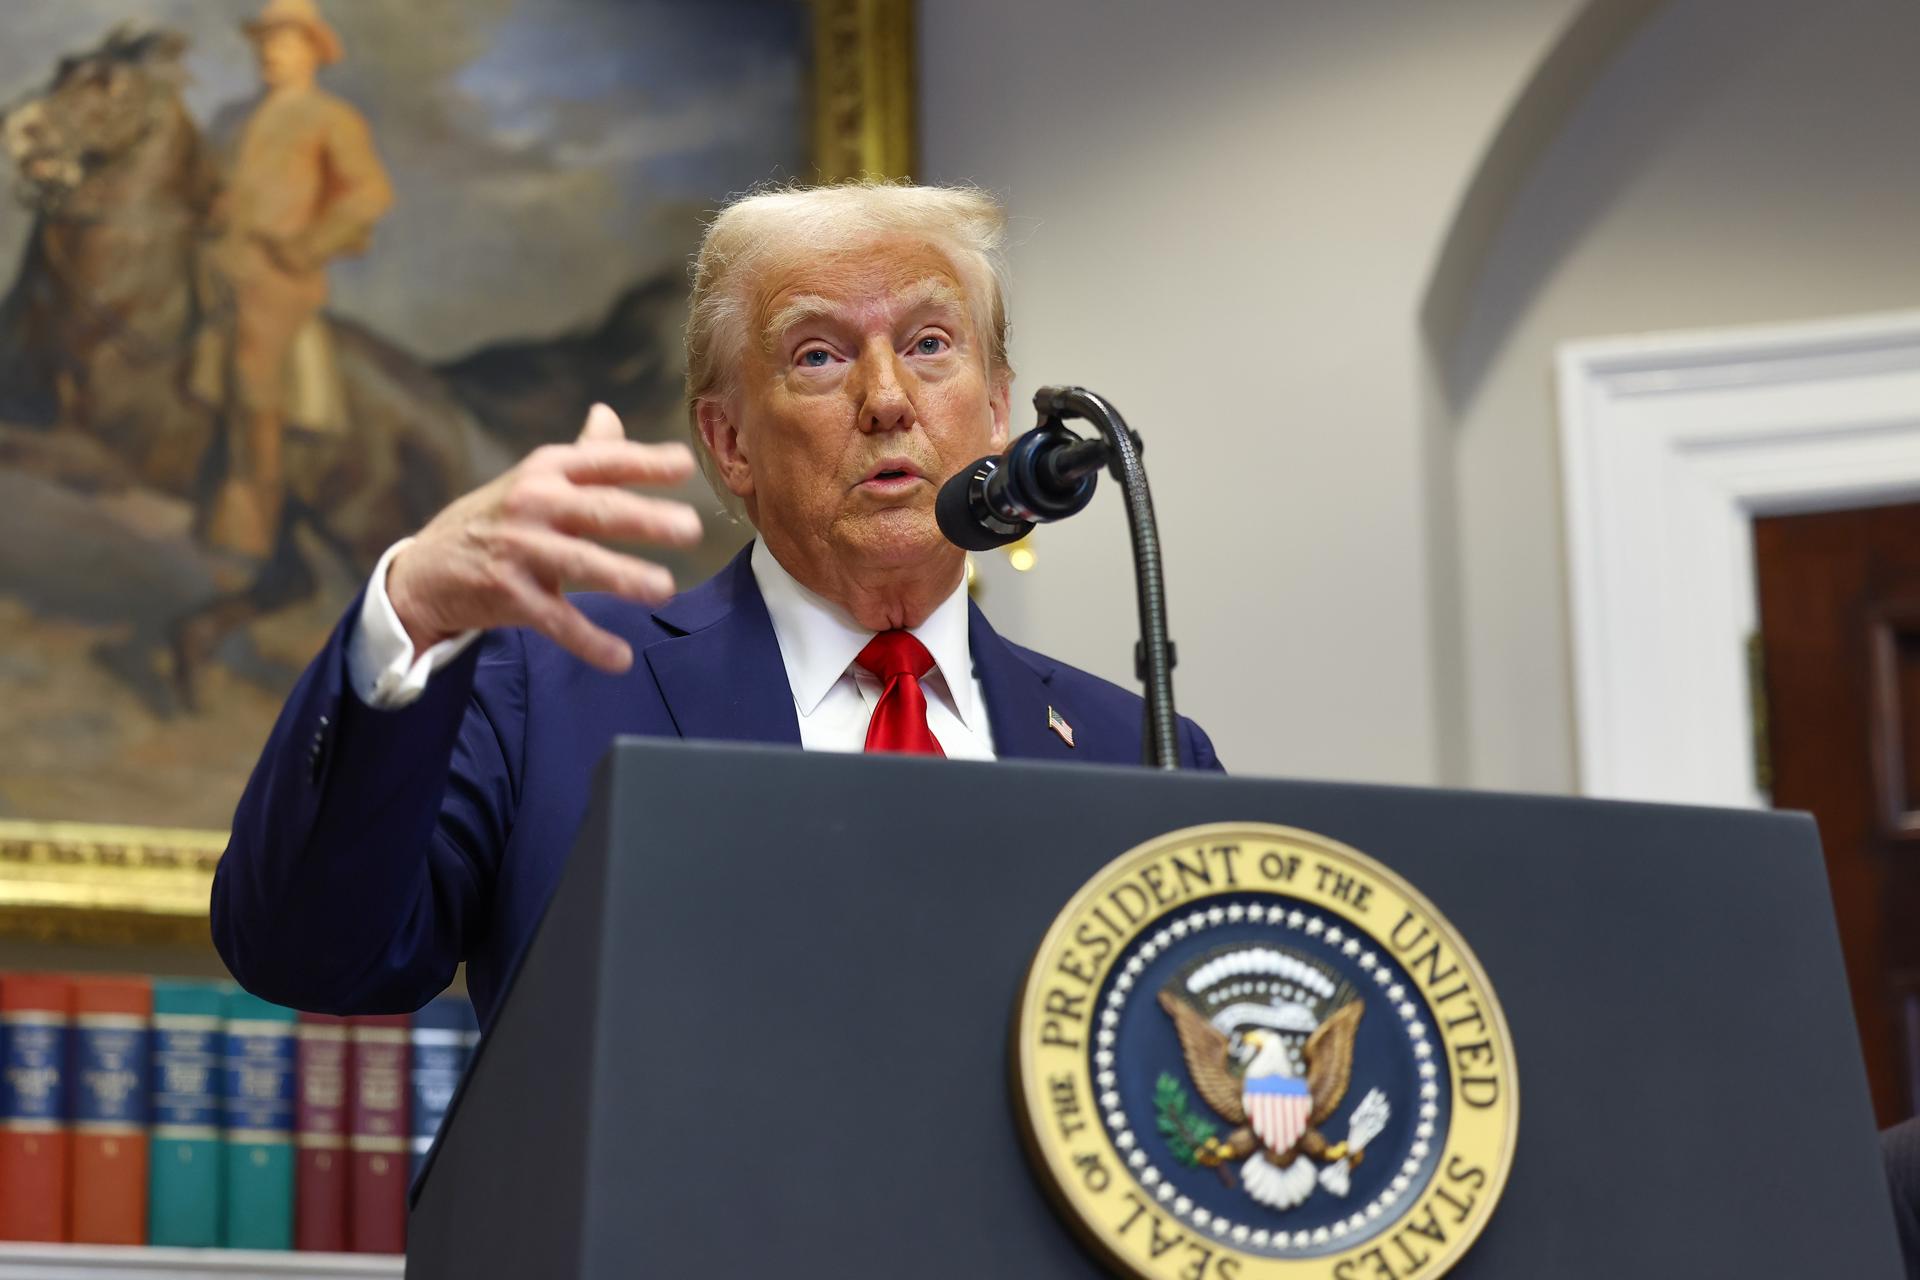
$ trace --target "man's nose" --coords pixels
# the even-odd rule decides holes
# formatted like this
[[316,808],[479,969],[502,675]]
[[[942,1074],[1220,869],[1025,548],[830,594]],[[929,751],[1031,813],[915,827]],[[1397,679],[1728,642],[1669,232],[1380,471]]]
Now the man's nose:
[[898,355],[890,347],[883,351],[874,351],[865,362],[868,368],[860,406],[860,426],[863,431],[879,433],[901,430],[912,425],[914,420],[914,408],[906,383],[906,372]]

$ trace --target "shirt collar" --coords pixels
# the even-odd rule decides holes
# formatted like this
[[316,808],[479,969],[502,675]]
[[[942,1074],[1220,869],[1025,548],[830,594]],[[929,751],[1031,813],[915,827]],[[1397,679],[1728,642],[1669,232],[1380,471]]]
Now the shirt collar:
[[[859,625],[845,609],[801,585],[777,560],[762,541],[756,539],[748,561],[770,617],[799,715],[810,716],[876,633]],[[960,720],[971,729],[976,714],[968,629],[968,602],[965,579],[911,633],[927,647]]]

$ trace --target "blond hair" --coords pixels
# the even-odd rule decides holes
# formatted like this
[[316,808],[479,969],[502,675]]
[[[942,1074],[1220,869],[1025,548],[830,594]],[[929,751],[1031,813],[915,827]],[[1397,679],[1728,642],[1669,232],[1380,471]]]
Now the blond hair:
[[738,508],[717,473],[700,431],[700,402],[731,395],[749,340],[753,286],[762,271],[792,254],[844,248],[887,235],[907,235],[930,242],[948,254],[968,296],[977,332],[984,337],[988,374],[997,382],[1013,376],[1007,357],[1009,275],[1004,209],[989,193],[965,186],[930,186],[863,180],[822,187],[787,187],[757,190],[725,206],[708,225],[696,258],[686,335],[686,407],[697,456],[713,489],[730,508]]

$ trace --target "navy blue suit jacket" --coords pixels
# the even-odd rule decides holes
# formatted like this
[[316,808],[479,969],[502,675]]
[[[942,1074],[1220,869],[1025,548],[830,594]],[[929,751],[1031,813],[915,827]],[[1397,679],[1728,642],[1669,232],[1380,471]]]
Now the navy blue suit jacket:
[[[552,893],[585,812],[593,769],[618,734],[800,745],[793,700],[772,625],[744,551],[717,576],[652,611],[606,595],[575,598],[589,618],[629,640],[637,660],[625,676],[600,674],[539,634],[519,629],[492,631],[434,676],[419,700],[402,710],[370,709],[351,691],[345,643],[361,607],[357,599],[288,698],[240,802],[212,893],[213,939],[232,973],[250,991],[286,1006],[339,1014],[412,1011],[445,988],[461,959],[468,962],[468,988],[484,1026],[489,1023],[504,986]],[[987,703],[996,752],[1000,757],[1109,764],[1140,763],[1142,701],[1137,695],[999,638],[976,607],[970,610],[970,649]],[[1205,733],[1184,719],[1179,739],[1187,767],[1220,768]],[[1073,748],[1047,726],[1050,706],[1073,726]]]

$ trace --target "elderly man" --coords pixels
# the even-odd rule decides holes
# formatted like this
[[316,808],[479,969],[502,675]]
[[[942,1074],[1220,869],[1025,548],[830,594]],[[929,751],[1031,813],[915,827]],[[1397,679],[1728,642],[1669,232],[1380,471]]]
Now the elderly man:
[[[683,545],[700,534],[691,508],[622,488],[684,480],[694,463],[684,446],[628,443],[611,411],[596,406],[575,444],[542,448],[393,548],[288,701],[242,801],[212,895],[215,942],[234,974],[258,994],[289,1005],[337,1013],[413,1009],[445,987],[460,960],[485,1023],[554,886],[587,805],[590,770],[618,733],[783,743],[815,750],[878,750],[1131,764],[1141,759],[1139,697],[999,638],[965,596],[962,554],[938,533],[932,509],[939,484],[968,462],[1007,443],[1010,399],[1002,212],[988,197],[968,190],[856,185],[747,197],[713,221],[698,257],[687,338],[688,409],[711,478],[740,505],[759,536],[718,576],[677,597],[664,569],[588,539]],[[1181,748],[1188,766],[1219,768],[1206,735],[1183,721]],[[605,593],[567,597],[563,582]]]

